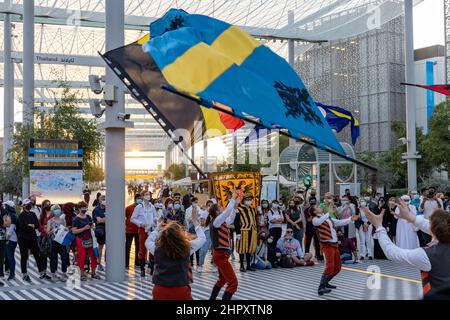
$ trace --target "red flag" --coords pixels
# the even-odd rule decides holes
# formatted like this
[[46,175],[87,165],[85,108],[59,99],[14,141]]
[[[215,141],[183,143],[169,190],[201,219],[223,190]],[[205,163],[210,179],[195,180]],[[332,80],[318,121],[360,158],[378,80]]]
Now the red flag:
[[403,85],[419,87],[425,89],[437,92],[443,94],[447,96],[450,96],[450,85],[419,85],[415,84],[401,83]]

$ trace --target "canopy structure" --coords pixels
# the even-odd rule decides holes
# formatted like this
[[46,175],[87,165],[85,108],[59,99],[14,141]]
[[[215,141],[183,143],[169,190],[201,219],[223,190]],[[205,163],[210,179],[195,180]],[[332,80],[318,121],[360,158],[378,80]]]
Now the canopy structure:
[[186,178],[181,179],[173,182],[172,185],[175,186],[190,186],[192,185],[192,181],[190,177],[186,177]]
[[[299,188],[304,189],[309,182],[306,180],[311,179],[311,187],[317,189],[319,196],[321,188],[320,184],[321,176],[321,166],[328,166],[329,180],[329,192],[334,193],[334,186],[336,178],[341,183],[348,182],[353,178],[355,184],[357,181],[357,165],[340,157],[336,156],[319,149],[306,144],[300,143],[288,147],[281,152],[280,156],[280,160],[278,164],[278,170],[279,184],[284,179],[294,184]],[[346,178],[339,177],[336,171],[336,166],[343,165],[354,166]],[[354,158],[355,154],[353,147],[347,143],[340,143],[347,157]]]
[[[148,33],[148,24],[161,16],[170,8],[181,8],[188,12],[209,15],[239,26],[254,36],[284,58],[288,58],[288,41],[294,41],[295,55],[301,55],[308,47],[308,41],[328,41],[349,37],[366,32],[400,15],[403,7],[403,1],[399,0],[283,0],[277,1],[255,0],[125,0],[125,43],[130,43]],[[90,92],[87,79],[90,74],[103,75],[105,71],[103,62],[97,53],[105,51],[105,0],[34,0],[35,8],[35,102],[39,109],[46,110],[53,107],[56,97],[60,97],[63,91],[59,86],[61,79],[72,89],[79,91],[82,97],[78,102],[80,108],[86,117],[91,117],[88,100],[99,98]],[[131,96],[126,96],[126,111],[132,115],[136,127],[127,132],[127,150],[166,151],[171,145],[165,134],[154,120]],[[12,32],[12,55],[13,61],[15,109],[16,121],[21,120],[21,108],[18,102],[22,100],[23,76],[22,72],[23,28],[22,20],[24,0],[11,0],[0,2],[0,20],[4,21],[7,14],[14,25]],[[0,86],[4,83],[4,70],[0,66]],[[4,48],[3,37],[0,37],[0,52]],[[0,23],[0,33],[4,33],[4,24]],[[0,53],[0,61],[3,61],[3,53]]]
[[[279,176],[279,182],[280,184],[288,187],[292,187],[296,186],[296,183],[292,181],[288,181],[284,176]],[[264,183],[264,181],[278,181],[278,177],[277,176],[269,175],[271,176],[267,176],[262,179]]]
[[[278,1],[244,0],[127,0],[125,7],[125,23],[128,29],[141,30],[146,30],[149,23],[160,17],[170,8],[179,8],[194,13],[209,15],[232,24],[240,26],[256,37],[293,39],[313,41],[334,40],[352,36],[368,31],[400,15],[403,8],[403,0],[282,0]],[[67,24],[72,23],[84,26],[103,27],[105,23],[105,0],[56,0],[52,1],[44,0],[35,0],[37,23],[54,24]],[[23,0],[13,0],[10,8],[4,4],[0,6],[0,12],[22,13],[22,6]],[[293,23],[288,24],[288,12],[292,12],[294,19]],[[416,0],[417,4],[422,0]]]

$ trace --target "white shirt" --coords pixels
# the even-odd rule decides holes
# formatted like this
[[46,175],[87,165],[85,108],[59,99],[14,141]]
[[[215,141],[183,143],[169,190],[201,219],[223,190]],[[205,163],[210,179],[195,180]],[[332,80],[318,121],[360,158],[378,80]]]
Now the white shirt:
[[[201,248],[206,241],[206,237],[203,230],[201,226],[197,226],[195,229],[197,237],[196,239],[190,241],[190,254],[194,253]],[[155,241],[159,235],[159,231],[153,231],[149,236],[146,241],[145,244],[146,248],[150,251],[152,255],[154,255],[156,246],[155,245]]]
[[334,227],[343,226],[348,225],[351,221],[352,223],[351,217],[344,219],[338,220],[340,219],[334,219],[329,217],[329,213],[325,214],[324,214],[320,217],[314,217],[312,220],[313,225],[317,227],[319,226],[326,221],[330,227],[331,232],[332,236],[332,240],[324,240],[323,242],[337,243],[337,235],[336,231]]
[[[200,209],[199,214],[200,219],[206,220],[209,214],[210,213],[206,210]],[[209,226],[207,227],[203,227],[204,232],[207,232],[205,231],[209,230]]]
[[[388,236],[386,231],[384,227],[379,227],[376,231],[378,238],[379,243],[383,251],[388,259],[397,262],[404,262],[423,271],[427,272],[431,270],[431,264],[429,259],[424,249],[423,248],[409,249],[402,249],[393,244]],[[422,216],[417,216],[415,221],[413,225],[426,233],[430,234],[429,227],[429,221]]]
[[188,207],[185,212],[185,225],[186,227],[190,227],[193,223],[192,222],[192,213],[193,207],[192,205]]
[[[440,200],[427,200],[424,204],[423,215],[425,219],[429,219],[430,215],[436,207],[437,209],[438,207],[438,202],[436,202]],[[441,207],[442,209],[442,204]]]
[[139,227],[146,225],[146,227],[145,231],[150,231],[151,227],[155,226],[157,222],[157,215],[155,207],[149,202],[147,206],[143,203],[136,206],[130,219],[131,223],[133,223]]
[[231,199],[228,204],[225,210],[213,220],[213,225],[215,228],[219,228],[225,221],[228,226],[233,225],[237,209],[236,211],[234,208],[235,202],[235,200]]
[[270,229],[276,227],[281,227],[281,223],[272,223],[271,221],[274,219],[283,219],[283,215],[281,211],[279,210],[277,210],[271,209],[268,214],[269,228]]

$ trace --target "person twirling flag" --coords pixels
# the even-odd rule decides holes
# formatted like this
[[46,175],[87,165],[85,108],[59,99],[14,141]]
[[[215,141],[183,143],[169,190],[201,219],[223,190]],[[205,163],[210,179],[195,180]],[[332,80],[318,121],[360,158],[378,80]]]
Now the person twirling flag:
[[209,105],[222,105],[229,106],[227,112],[241,119],[245,119],[251,116],[258,119],[264,127],[271,128],[275,124],[288,131],[293,138],[300,139],[309,138],[319,147],[324,149],[329,148],[341,153],[344,151],[299,77],[287,62],[248,34],[236,27],[227,23],[204,15],[190,14],[182,10],[170,9],[163,17],[150,24],[150,40],[143,45],[144,50],[153,58],[165,79],[178,92],[207,101]]

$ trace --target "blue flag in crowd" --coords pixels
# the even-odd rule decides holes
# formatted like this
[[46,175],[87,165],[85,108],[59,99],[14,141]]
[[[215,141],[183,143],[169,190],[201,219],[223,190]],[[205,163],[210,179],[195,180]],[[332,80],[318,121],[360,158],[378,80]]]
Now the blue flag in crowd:
[[150,40],[143,45],[144,50],[151,55],[167,82],[178,91],[207,101],[209,105],[224,105],[229,107],[234,116],[245,120],[249,116],[257,118],[264,127],[270,129],[272,123],[277,123],[280,127],[288,131],[296,139],[307,138],[315,142],[317,146],[323,149],[330,148],[340,153],[344,152],[333,132],[297,74],[286,61],[248,34],[235,26],[207,16],[188,13],[182,10],[170,9],[163,17],[150,24]]
[[319,108],[325,116],[326,119],[330,127],[338,132],[342,131],[349,123],[351,126],[351,130],[352,142],[354,146],[360,134],[360,129],[358,120],[354,117],[352,113],[347,110],[340,107],[324,105],[320,103],[316,103]]

